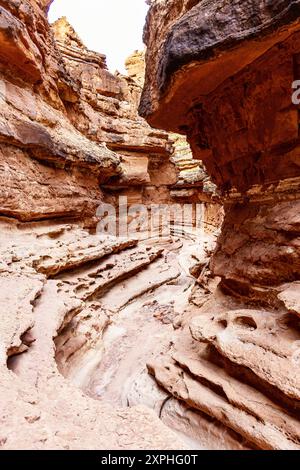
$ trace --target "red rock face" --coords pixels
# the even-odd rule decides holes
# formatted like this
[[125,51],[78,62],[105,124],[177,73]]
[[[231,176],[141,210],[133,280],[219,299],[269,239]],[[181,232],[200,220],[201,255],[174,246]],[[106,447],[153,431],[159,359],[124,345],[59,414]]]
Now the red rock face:
[[[136,193],[136,202],[149,202],[146,186],[152,191],[159,186],[164,187],[165,201],[170,202],[170,188],[177,183],[177,172],[175,164],[169,160],[173,152],[172,141],[167,133],[150,127],[138,114],[137,110],[142,88],[144,63],[143,54],[135,53],[127,62],[129,71],[134,77],[111,74],[107,69],[105,56],[88,50],[65,18],[58,21],[50,28],[45,14],[50,2],[25,2],[1,2],[0,68],[1,80],[0,142],[4,145],[1,171],[2,193],[0,213],[28,221],[51,217],[93,217],[100,200],[118,195],[115,189],[131,187]],[[14,184],[16,154],[22,156],[22,178],[17,178],[18,184]],[[37,172],[37,181],[48,180],[44,188],[32,185],[33,171]],[[61,184],[50,185],[56,173]],[[6,195],[9,187],[14,197],[8,201]],[[105,185],[105,195],[99,184]],[[27,192],[27,201],[23,200]]]
[[[214,231],[222,214],[218,196],[201,163],[193,160],[189,151],[173,153],[173,141],[167,132],[152,128],[137,112],[144,72],[143,53],[136,52],[127,60],[128,76],[112,74],[107,70],[105,56],[88,50],[64,18],[50,28],[46,15],[52,0],[0,0],[0,320],[0,449],[47,449],[110,448],[177,449],[185,447],[184,443],[162,423],[154,412],[143,406],[128,408],[128,400],[113,406],[99,399],[98,392],[89,388],[92,368],[97,373],[104,346],[104,334],[111,324],[111,316],[148,292],[175,283],[180,276],[178,251],[184,245],[177,238],[145,243],[129,238],[119,238],[96,232],[96,209],[103,201],[118,202],[118,195],[128,196],[128,203],[170,203],[179,198],[186,200],[186,191],[194,191],[194,202],[203,201],[207,206],[205,223],[208,231]],[[114,357],[113,369],[117,370],[124,348],[133,347],[128,373],[140,375],[140,365],[143,364],[142,380],[153,382],[147,373],[143,347],[136,348],[136,336],[148,351],[151,335],[138,303],[135,309],[136,318],[129,320],[130,339],[117,337],[118,349]],[[174,307],[166,305],[162,311],[156,302],[143,314],[151,319],[154,337],[161,330],[170,343],[171,323],[175,317]],[[192,282],[187,274],[174,288],[181,294],[187,292]],[[120,400],[124,389],[123,385],[118,387]],[[152,322],[154,312],[159,318]],[[132,370],[132,362],[139,368]]]
[[0,90],[1,107],[0,116],[1,174],[1,201],[0,214],[17,217],[21,220],[35,220],[41,218],[70,216],[77,217],[92,217],[103,195],[98,184],[120,171],[120,161],[118,156],[100,144],[89,140],[73,126],[67,116],[63,93],[72,94],[72,80],[65,72],[60,54],[54,41],[44,10],[49,6],[50,2],[5,2],[1,2],[0,29],[1,62],[0,69],[1,77]]
[[[212,264],[215,273],[222,276],[225,284],[254,286],[277,285],[299,279],[300,254],[297,241],[299,236],[298,203],[293,201],[299,197],[300,160],[299,153],[299,110],[292,102],[292,84],[298,77],[299,34],[295,20],[298,14],[297,1],[290,5],[280,2],[268,9],[260,2],[243,4],[243,10],[232,8],[223,1],[216,14],[216,2],[211,1],[205,6],[198,2],[175,2],[154,2],[149,14],[146,29],[148,71],[140,109],[151,123],[169,129],[185,131],[195,157],[203,160],[212,179],[225,196],[226,218],[217,253]],[[162,23],[162,16],[168,13],[170,21]],[[283,210],[287,210],[285,217],[275,218]],[[254,9],[257,16],[253,24],[251,19]],[[285,226],[290,217],[291,222],[288,231]],[[206,17],[206,27],[201,18]]]
[[[65,18],[63,18],[54,23],[53,28],[56,42],[62,55],[64,65],[67,73],[72,78],[74,95],[79,91],[79,97],[69,100],[66,94],[68,116],[76,127],[91,140],[105,142],[108,147],[121,153],[144,154],[148,157],[159,155],[166,158],[172,154],[172,144],[167,133],[152,129],[143,119],[139,118],[137,110],[142,87],[133,78],[119,74],[114,75],[107,70],[105,56],[88,50]],[[134,62],[134,58],[129,60]]]
[[[209,95],[199,110],[191,110],[188,134],[195,154],[200,156],[204,151],[200,148],[205,146],[203,159],[213,179],[227,196],[226,203],[227,216],[224,227],[224,234],[219,242],[219,250],[213,263],[214,271],[225,278],[224,283],[247,283],[249,290],[254,283],[261,286],[272,285],[277,286],[281,283],[295,281],[299,278],[300,255],[297,241],[299,236],[299,179],[300,171],[299,142],[299,121],[298,108],[291,103],[291,85],[296,78],[295,62],[300,45],[297,32],[290,39],[274,47],[263,56],[233,78],[227,80],[214,92]],[[231,243],[233,236],[236,242]],[[231,268],[234,263],[236,268]]]
[[[177,166],[176,149],[174,154],[174,138],[164,131],[153,129],[137,113],[144,80],[144,52],[134,52],[126,61],[128,76],[122,75],[118,72],[114,75],[107,70],[105,56],[87,49],[65,17],[61,18],[52,25],[56,44],[61,54],[66,76],[70,77],[69,87],[61,86],[60,91],[67,115],[73,126],[93,142],[105,142],[108,148],[120,155],[120,172],[107,179],[103,187],[105,198],[118,204],[118,196],[128,195],[130,203],[142,203],[148,205],[152,203],[164,203],[187,202],[182,191],[191,186],[196,188],[194,202],[201,202],[204,193],[208,204],[212,202],[214,188],[207,187],[204,192],[204,183],[208,177],[200,162],[191,162],[195,169],[194,173],[187,171],[186,176],[192,175],[190,182],[180,177],[180,164]],[[187,144],[187,170],[192,157]],[[215,211],[220,213],[220,204]]]
[[207,152],[204,158],[216,182],[224,191],[233,188],[244,193],[255,185],[274,183],[297,176],[299,169],[299,159],[297,159],[297,143],[299,136],[298,109],[291,103],[292,82],[298,77],[294,67],[297,53],[300,47],[299,33],[295,33],[287,40],[274,47],[235,76],[226,80],[204,100],[200,107],[195,107],[190,110],[188,118],[190,122],[187,126],[187,132],[192,143],[195,154],[200,156],[202,151]]
[[[223,195],[225,207],[225,218],[217,247],[211,261],[211,272],[220,279],[219,287],[214,290],[212,279],[201,274],[191,299],[198,309],[198,313],[190,324],[193,342],[188,345],[188,333],[181,335],[167,357],[149,365],[150,371],[164,388],[193,408],[217,419],[259,448],[299,448],[299,426],[298,415],[300,378],[295,362],[299,333],[300,224],[299,209],[300,188],[299,109],[292,101],[292,83],[299,78],[299,2],[256,2],[196,1],[152,1],[144,37],[148,46],[146,61],[146,80],[140,108],[141,114],[153,125],[186,134],[195,158],[203,160],[210,176]],[[246,400],[252,393],[256,400],[255,415],[266,424],[266,429],[250,422],[253,409]],[[259,404],[265,403],[270,398],[269,406],[279,406],[272,418],[265,415]],[[230,392],[234,390],[240,393],[237,401]],[[275,427],[280,434],[271,436]],[[284,415],[289,416],[286,422],[280,420]],[[215,295],[206,295],[209,289]]]
[[[300,78],[299,2],[246,0],[233,2],[216,0],[153,0],[144,33],[147,44],[145,86],[139,110],[150,124],[137,114],[144,78],[143,53],[135,52],[127,61],[128,76],[108,72],[104,55],[88,50],[65,18],[50,27],[46,15],[52,0],[0,0],[0,420],[0,449],[150,448],[179,449],[185,446],[149,409],[150,405],[167,425],[187,434],[202,447],[224,449],[299,449],[300,355],[300,329],[299,108],[292,103],[292,82]],[[117,202],[119,195],[128,197],[128,204],[202,203],[203,215],[203,237],[196,241],[188,231],[180,238],[141,241],[94,234],[96,209],[101,201]],[[205,232],[214,232],[223,219],[222,201],[225,207],[225,218],[216,250],[213,238]],[[112,406],[96,399],[104,394]],[[186,134],[193,156],[185,138],[167,132]]]

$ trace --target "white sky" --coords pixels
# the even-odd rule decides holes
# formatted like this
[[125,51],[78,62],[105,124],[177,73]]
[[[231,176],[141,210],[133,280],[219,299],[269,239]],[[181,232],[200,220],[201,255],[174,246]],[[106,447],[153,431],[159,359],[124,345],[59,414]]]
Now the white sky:
[[148,7],[144,0],[54,0],[49,13],[49,19],[51,23],[62,16],[66,16],[82,40],[89,49],[103,53],[107,56],[107,62],[109,69],[113,72],[117,69],[121,72],[125,72],[124,65],[125,59],[135,50],[140,50],[144,47],[142,39],[143,28]]

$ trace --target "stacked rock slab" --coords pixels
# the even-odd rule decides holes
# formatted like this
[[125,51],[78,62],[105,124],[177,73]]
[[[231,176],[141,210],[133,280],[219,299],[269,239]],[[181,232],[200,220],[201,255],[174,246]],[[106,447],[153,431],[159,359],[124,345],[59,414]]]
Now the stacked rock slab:
[[233,430],[249,443],[263,449],[300,448],[299,404],[300,392],[299,356],[300,327],[299,323],[300,303],[300,189],[299,107],[292,103],[293,82],[300,79],[300,1],[263,2],[259,0],[230,2],[217,0],[202,1],[154,0],[151,5],[145,30],[146,52],[146,78],[140,111],[151,125],[186,135],[195,157],[203,161],[210,176],[225,200],[225,219],[218,245],[211,262],[212,273],[220,278],[219,288],[198,311],[189,326],[192,335],[190,348],[179,338],[168,359],[150,365],[150,369],[162,386],[182,401]]
[[87,138],[74,127],[68,118],[64,98],[65,94],[73,96],[72,79],[64,72],[61,56],[55,44],[46,16],[39,3],[35,1],[12,2],[4,0],[1,4],[0,29],[0,72],[1,76],[0,89],[1,108],[0,113],[0,149],[1,157],[0,178],[1,182],[0,201],[0,213],[24,221],[60,217],[91,217],[102,198],[99,182],[104,181],[120,172],[120,160],[117,155],[98,142],[94,142]]

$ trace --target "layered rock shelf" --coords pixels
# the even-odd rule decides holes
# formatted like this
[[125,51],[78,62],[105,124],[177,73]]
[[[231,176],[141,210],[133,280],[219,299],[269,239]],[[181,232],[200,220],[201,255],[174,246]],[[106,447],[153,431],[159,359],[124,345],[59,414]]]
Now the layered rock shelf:
[[[127,74],[108,71],[105,55],[88,49],[65,17],[50,25],[47,16],[52,0],[0,0],[0,360],[0,449],[119,449],[228,449],[299,450],[300,351],[299,160],[299,107],[292,102],[293,82],[300,78],[299,2],[236,1],[234,5],[226,1],[151,0],[144,33],[145,51],[134,51],[126,62]],[[172,215],[169,227],[159,218],[150,235],[144,228],[121,236],[98,229],[103,221],[98,208],[115,208],[116,225],[121,221],[120,199],[130,207],[144,207],[149,218],[154,207],[190,209],[188,225]],[[126,211],[127,222],[137,225],[140,216]]]

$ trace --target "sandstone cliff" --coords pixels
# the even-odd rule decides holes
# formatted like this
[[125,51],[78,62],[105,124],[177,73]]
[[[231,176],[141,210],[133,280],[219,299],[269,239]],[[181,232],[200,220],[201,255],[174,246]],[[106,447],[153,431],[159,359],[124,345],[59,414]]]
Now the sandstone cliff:
[[[94,235],[80,227],[94,227],[96,208],[107,197],[103,185],[111,181],[132,180],[136,173],[139,184],[149,175],[137,158],[131,175],[126,156],[154,153],[167,159],[172,149],[166,132],[154,130],[136,115],[140,87],[129,77],[114,76],[106,70],[105,57],[87,50],[68,24],[62,21],[54,26],[55,36],[45,15],[52,1],[3,0],[0,4],[0,231],[1,246],[0,281],[1,287],[0,372],[0,448],[9,449],[173,448],[184,446],[159,420],[148,408],[140,407],[118,409],[89,398],[76,386],[65,380],[58,370],[62,347],[67,358],[67,351],[96,353],[101,346],[102,335],[110,322],[108,309],[102,310],[99,300],[101,292],[144,269],[162,255],[160,250],[137,246],[136,240]],[[81,277],[65,281],[57,278],[64,272],[71,272],[82,269]],[[60,340],[73,322],[77,325],[61,346]],[[85,275],[87,291],[77,296]],[[57,337],[57,347],[52,340]]]
[[[146,79],[140,110],[150,124],[171,131],[186,134],[195,158],[203,160],[209,174],[224,198],[225,219],[217,247],[210,264],[211,273],[208,278],[203,271],[191,299],[198,308],[193,309],[193,317],[170,350],[169,357],[149,364],[150,371],[167,391],[191,407],[236,432],[249,444],[264,449],[282,449],[299,448],[300,429],[299,422],[300,377],[299,372],[300,257],[299,244],[299,193],[300,171],[299,140],[299,108],[292,103],[292,83],[299,78],[300,33],[299,28],[299,1],[264,2],[260,1],[201,1],[153,0],[145,27],[146,56]],[[217,289],[212,285],[213,276],[219,276],[220,283]],[[207,427],[204,417],[199,428]]]
[[[300,280],[299,221],[299,109],[291,100],[293,80],[300,79],[299,1],[278,2],[209,0],[152,0],[145,29],[146,52],[135,51],[126,61],[127,75],[108,71],[105,55],[87,49],[65,17],[50,26],[46,16],[52,0],[0,0],[0,287],[1,320],[0,335],[0,449],[60,449],[185,449],[300,449],[299,402]],[[118,205],[118,196],[127,196],[128,204],[143,203],[150,213],[152,204],[193,204],[189,225],[182,230],[172,221],[172,235],[117,238],[106,234],[95,234],[97,206],[107,202]],[[201,213],[200,230],[195,234],[196,204]],[[216,244],[225,204],[225,219]],[[160,232],[165,222],[157,221]]]
[[[136,237],[119,238],[95,232],[97,222],[96,211],[99,204],[108,202],[117,204],[119,195],[127,196],[129,204],[136,202],[149,206],[156,202],[190,201],[191,191],[194,203],[201,203],[203,232],[214,232],[222,217],[220,199],[200,162],[193,160],[189,147],[182,139],[151,127],[137,112],[144,79],[144,53],[135,52],[126,62],[128,76],[107,71],[105,56],[87,49],[66,19],[62,18],[50,26],[46,16],[52,0],[0,0],[0,236],[1,246],[0,277],[1,292],[0,363],[0,449],[80,449],[185,448],[184,442],[159,420],[160,405],[153,412],[144,396],[150,390],[159,394],[156,384],[147,373],[146,362],[160,336],[170,339],[175,319],[179,314],[170,299],[170,305],[163,299],[159,302],[152,292],[164,292],[167,285],[186,300],[194,281],[184,261],[182,269],[179,254],[185,242],[176,237],[138,242]],[[208,236],[204,249],[195,255],[191,241],[186,255],[190,264],[206,262],[215,238]],[[118,370],[121,352],[131,358],[124,369]],[[127,304],[133,310],[132,319],[122,323]],[[104,401],[98,401],[107,383],[110,387]],[[105,372],[111,379],[99,385],[98,377],[105,381]]]
[[102,197],[99,183],[120,172],[120,160],[117,155],[98,142],[93,142],[87,138],[73,126],[67,115],[65,96],[73,93],[71,77],[64,73],[62,60],[45,15],[38,2],[21,1],[17,2],[3,1],[1,5],[1,49],[1,95],[0,125],[1,155],[1,180],[0,213],[25,221],[57,217],[88,217],[94,214],[97,206]]
[[[72,78],[72,96],[76,94],[76,90],[80,90],[78,98],[69,99],[66,109],[70,120],[76,128],[90,139],[99,142],[105,142],[108,148],[120,155],[120,173],[108,179],[102,187],[105,199],[112,201],[117,205],[119,196],[127,196],[129,204],[138,203],[149,205],[153,203],[174,203],[179,201],[183,203],[191,200],[191,186],[193,190],[194,202],[204,202],[209,209],[217,200],[215,189],[210,183],[203,165],[192,157],[188,144],[181,145],[177,137],[151,127],[137,114],[144,81],[144,52],[135,52],[126,60],[127,76],[117,73],[113,75],[107,69],[105,56],[88,50],[84,45],[66,18],[61,18],[52,25],[56,44],[61,53],[67,75]],[[214,223],[218,226],[220,208],[216,204],[215,223],[208,210],[207,224]]]

